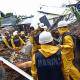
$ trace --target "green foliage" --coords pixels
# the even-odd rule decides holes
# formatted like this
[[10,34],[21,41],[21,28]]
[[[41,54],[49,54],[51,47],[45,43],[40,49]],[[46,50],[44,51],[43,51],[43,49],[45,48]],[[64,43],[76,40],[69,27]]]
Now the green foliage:
[[0,25],[1,27],[1,22],[3,18],[4,17],[0,17]]
[[80,0],[76,0],[76,1],[80,1]]
[[80,17],[79,10],[78,12],[74,6],[71,6],[70,8],[71,10],[75,15],[78,21],[80,21]]
[[14,16],[13,15],[13,13],[6,13],[6,17]]

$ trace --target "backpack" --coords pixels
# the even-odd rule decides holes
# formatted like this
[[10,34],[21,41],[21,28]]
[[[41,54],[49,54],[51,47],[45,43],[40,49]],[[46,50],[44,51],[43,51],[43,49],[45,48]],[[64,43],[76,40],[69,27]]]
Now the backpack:
[[62,36],[62,40],[61,44],[63,44],[64,37],[68,35],[70,35],[72,37],[74,44],[74,58],[73,63],[79,70],[80,68],[80,38],[74,34],[73,34],[70,32],[65,32]]
[[36,51],[38,52],[35,54],[36,65],[38,77],[38,80],[64,80],[64,78],[62,70],[61,56],[61,51],[60,50],[56,52],[57,53],[50,56],[51,57],[46,58],[42,55],[40,51]]

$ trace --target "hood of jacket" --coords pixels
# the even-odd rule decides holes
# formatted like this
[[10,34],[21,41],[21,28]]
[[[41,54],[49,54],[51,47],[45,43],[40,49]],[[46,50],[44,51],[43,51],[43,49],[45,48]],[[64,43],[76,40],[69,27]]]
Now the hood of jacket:
[[66,32],[70,32],[69,28],[65,27],[60,27],[62,28],[58,28],[58,30],[61,35],[65,33]]
[[39,50],[43,56],[47,57],[45,58],[52,56],[50,55],[56,54],[56,52],[60,49],[58,47],[50,45],[41,45],[41,49],[39,49]]

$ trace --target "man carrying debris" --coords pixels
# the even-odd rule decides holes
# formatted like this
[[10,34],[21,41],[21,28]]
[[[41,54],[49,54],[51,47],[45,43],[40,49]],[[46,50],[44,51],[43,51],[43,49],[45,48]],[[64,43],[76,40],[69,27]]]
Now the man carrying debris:
[[11,39],[11,43],[14,50],[20,50],[25,43],[19,36],[16,30],[15,32],[14,30],[13,35]]
[[10,49],[12,49],[11,38],[11,36],[9,32],[8,31],[4,33],[6,34],[4,35],[2,35],[3,42],[4,42],[6,46]]

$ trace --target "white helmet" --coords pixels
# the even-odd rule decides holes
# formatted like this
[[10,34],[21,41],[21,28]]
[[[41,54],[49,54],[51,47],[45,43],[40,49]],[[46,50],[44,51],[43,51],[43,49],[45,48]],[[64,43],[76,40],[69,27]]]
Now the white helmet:
[[45,29],[43,30],[47,30],[47,26],[43,26],[45,25],[42,23],[41,24],[40,22],[39,27]]
[[48,29],[47,26],[44,26],[43,29],[46,30]]
[[68,25],[68,22],[64,21],[60,21],[58,24],[58,28],[63,27]]
[[30,27],[33,27],[35,25],[31,24]]
[[18,34],[18,31],[14,31],[13,33],[13,37],[14,36]]
[[17,33],[18,33],[18,31],[14,31]]
[[33,27],[36,31],[38,29],[38,25],[36,24],[31,24],[30,27]]
[[41,44],[45,44],[53,41],[53,38],[50,32],[44,31],[41,33],[40,32],[39,39],[39,43]]
[[45,26],[43,25],[45,24],[41,23],[39,24],[40,28],[43,28]]

